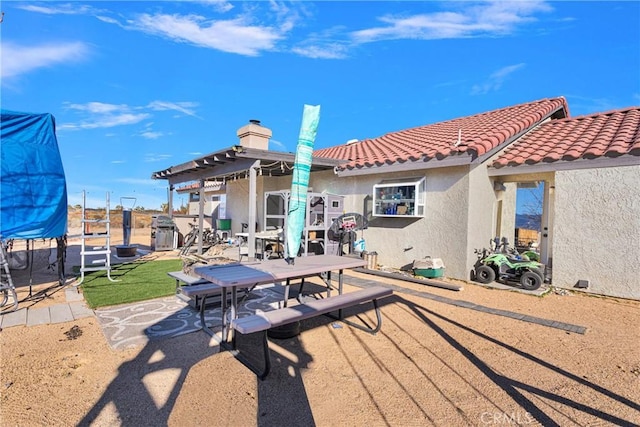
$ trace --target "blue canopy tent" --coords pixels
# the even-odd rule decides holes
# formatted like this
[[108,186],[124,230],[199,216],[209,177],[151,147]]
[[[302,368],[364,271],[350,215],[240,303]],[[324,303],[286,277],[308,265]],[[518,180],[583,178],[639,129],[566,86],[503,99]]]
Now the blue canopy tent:
[[[55,133],[55,118],[50,114],[36,114],[4,110],[0,110],[0,237],[3,243],[10,239],[30,240],[43,238],[58,238],[58,260],[62,261],[60,248],[67,231],[67,195],[65,175]],[[58,269],[64,281],[64,269],[63,262],[59,262]]]

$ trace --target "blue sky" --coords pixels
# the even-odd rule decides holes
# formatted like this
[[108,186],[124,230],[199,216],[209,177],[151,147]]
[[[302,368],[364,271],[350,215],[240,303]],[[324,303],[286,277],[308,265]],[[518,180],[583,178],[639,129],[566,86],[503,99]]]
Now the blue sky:
[[294,152],[304,104],[322,105],[316,149],[395,131],[549,97],[566,96],[572,116],[640,105],[640,2],[542,2],[327,1],[313,2],[139,1],[53,2],[3,1],[1,32],[2,109],[54,114],[71,205],[80,203],[82,190],[87,190],[89,207],[103,206],[107,191],[114,207],[122,197],[136,197],[136,205],[156,209],[166,202],[166,182],[150,180],[151,173],[238,143],[235,130],[255,118],[273,131],[270,149]]

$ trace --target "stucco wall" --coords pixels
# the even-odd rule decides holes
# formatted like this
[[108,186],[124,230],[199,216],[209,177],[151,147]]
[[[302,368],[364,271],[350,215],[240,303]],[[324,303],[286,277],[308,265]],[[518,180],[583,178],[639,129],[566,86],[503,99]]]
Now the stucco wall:
[[[204,214],[210,216],[218,216],[216,211],[220,203],[219,201],[210,201],[211,196],[209,196],[209,199],[205,201],[203,209]],[[188,215],[199,215],[200,204],[196,201],[197,202],[189,202],[188,209]]]
[[[502,230],[512,230],[514,218],[512,210],[516,191],[495,192],[491,181],[487,175],[486,167],[480,165],[471,170],[466,166],[399,173],[392,173],[351,177],[338,177],[331,171],[313,173],[310,178],[310,187],[317,192],[323,191],[345,196],[344,212],[356,212],[367,216],[371,214],[373,186],[379,182],[414,177],[426,177],[426,212],[424,218],[371,218],[369,228],[358,234],[366,240],[366,250],[378,252],[378,263],[396,268],[409,267],[414,260],[430,256],[444,260],[446,277],[468,280],[476,258],[473,249],[486,247],[496,231],[495,217],[497,208],[496,197],[505,198]],[[233,234],[240,231],[242,222],[248,222],[248,179],[227,182],[227,217],[232,219]],[[258,177],[258,193],[257,220],[261,229],[263,220],[264,192],[289,189],[291,177]]]
[[557,172],[555,180],[555,212],[553,250],[553,286],[571,288],[581,279],[590,281],[586,292],[629,298],[640,299],[640,277],[638,273],[640,262],[640,166],[620,167]]
[[[242,178],[235,181],[227,181],[226,186],[226,218],[231,220],[232,235],[242,231],[242,223],[248,223],[249,217],[249,179]],[[261,224],[262,200],[262,189],[263,181],[260,177],[257,181],[257,223]]]
[[496,197],[504,197],[503,208],[503,232],[511,220],[508,216],[511,208],[507,206],[512,200],[508,192],[506,195],[495,191],[492,180],[488,177],[486,165],[478,165],[469,172],[468,219],[467,241],[464,254],[466,254],[464,269],[457,278],[469,280],[474,266],[478,258],[474,250],[488,247],[491,239],[498,230],[496,230],[496,221],[498,205]]
[[[241,231],[241,223],[248,223],[249,214],[248,210],[249,202],[249,179],[239,179],[236,181],[231,181],[227,182],[227,218],[232,218],[232,231],[234,234]],[[258,224],[258,231],[264,230],[264,192],[290,189],[291,185],[291,176],[277,177],[272,177],[258,176],[256,181],[257,193],[256,197],[257,203],[257,211],[256,220]]]
[[[379,264],[395,267],[408,267],[414,260],[430,256],[443,259],[446,277],[468,278],[467,265],[467,194],[469,186],[468,167],[453,167],[444,169],[417,171],[379,175],[368,175],[339,178],[332,174],[318,174],[311,177],[314,190],[323,190],[345,196],[345,211],[366,214],[371,211],[373,184],[396,179],[426,176],[426,213],[424,218],[371,218],[368,229],[360,234],[365,238],[367,251],[377,251]],[[486,209],[491,217],[491,203]]]

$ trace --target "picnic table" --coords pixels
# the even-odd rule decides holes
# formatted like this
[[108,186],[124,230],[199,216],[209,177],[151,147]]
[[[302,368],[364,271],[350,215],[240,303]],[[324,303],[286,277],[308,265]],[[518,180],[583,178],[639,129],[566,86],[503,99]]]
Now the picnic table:
[[[271,260],[246,264],[239,263],[199,267],[194,269],[195,274],[211,283],[211,292],[222,291],[222,341],[228,341],[228,337],[231,327],[231,322],[237,318],[238,308],[238,290],[243,288],[249,291],[259,285],[281,282],[285,283],[284,302],[285,306],[289,296],[289,289],[293,281],[300,280],[311,277],[320,277],[326,286],[327,290],[327,297],[331,296],[331,290],[337,290],[338,294],[342,294],[343,288],[343,270],[366,266],[364,259],[332,255],[320,255],[318,256],[298,257],[293,265],[288,264],[284,259]],[[200,312],[204,331],[215,337],[215,332],[204,322],[204,308],[202,304]],[[332,271],[338,271],[338,287],[334,286],[332,282]],[[206,289],[206,285],[196,285],[191,293],[195,295],[200,293],[200,289]],[[227,291],[231,291],[230,306],[228,302]]]
[[[199,267],[193,272],[210,283],[183,287],[183,293],[195,297],[200,296],[204,298],[214,292],[222,292],[222,337],[218,337],[205,321],[205,304],[200,304],[200,314],[202,329],[221,344],[221,348],[232,351],[235,357],[262,379],[266,378],[271,366],[267,331],[317,316],[324,315],[332,316],[332,312],[338,311],[337,319],[349,325],[373,334],[380,330],[382,319],[377,300],[392,295],[392,290],[382,286],[368,288],[343,294],[343,272],[347,269],[362,267],[367,263],[363,259],[346,256],[326,255],[297,257],[294,264],[289,264],[283,259],[244,264],[240,263]],[[238,319],[238,289],[245,289],[249,292],[257,285],[285,282],[285,290],[283,299],[284,307],[276,310],[258,313]],[[288,308],[289,289],[293,281],[300,280],[302,289],[305,279],[314,276],[320,277],[326,286],[326,297],[305,301]],[[264,361],[263,368],[257,367],[252,361],[241,354],[237,347],[237,333],[242,334],[262,333],[262,342]],[[343,318],[342,309],[372,301],[377,320],[375,326],[357,324]],[[337,288],[332,282],[332,274],[338,271],[338,283]],[[228,304],[227,291],[231,290],[230,304]],[[338,295],[331,296],[332,290],[337,290]]]

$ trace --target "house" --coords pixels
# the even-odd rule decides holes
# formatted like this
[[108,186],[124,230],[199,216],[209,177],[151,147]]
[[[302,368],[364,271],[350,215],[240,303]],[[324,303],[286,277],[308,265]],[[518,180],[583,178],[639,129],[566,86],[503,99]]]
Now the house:
[[[265,193],[291,188],[291,176],[295,159],[295,153],[276,152],[268,149],[271,130],[265,127],[257,120],[251,120],[238,130],[239,144],[219,150],[185,163],[177,165],[152,173],[152,178],[166,180],[169,186],[168,212],[173,212],[173,194],[177,184],[190,183],[196,185],[188,191],[194,191],[196,186],[202,195],[199,199],[198,225],[200,230],[206,227],[204,190],[207,182],[225,189],[226,194],[224,218],[231,220],[231,235],[244,231],[243,224],[247,224],[248,240],[248,257],[256,257],[255,234],[259,229],[265,230]],[[321,171],[331,172],[341,162],[331,159],[314,159],[310,171],[312,175]],[[189,231],[186,225],[176,221],[180,233],[185,234]]]
[[542,231],[547,238],[553,269],[553,286],[565,288],[588,285],[587,291],[603,295],[640,299],[640,281],[635,266],[640,265],[640,107],[626,109],[548,122],[531,132],[494,159],[489,169],[489,175],[494,179],[506,181],[544,174],[548,175],[548,191],[545,195],[547,210],[542,212],[546,222]]
[[376,184],[411,177],[426,177],[424,217],[407,219],[401,216],[381,216],[371,221],[365,236],[367,247],[377,250],[380,263],[395,266],[407,265],[414,259],[429,255],[442,258],[447,268],[447,276],[467,281],[476,259],[473,249],[486,247],[491,236],[505,236],[514,241],[515,198],[517,183],[544,182],[541,253],[542,262],[552,267],[553,286],[569,288],[588,282],[588,291],[600,294],[640,299],[640,279],[630,266],[640,262],[640,145],[640,110],[635,108],[570,119],[568,105],[563,97],[528,103],[471,116],[387,134],[378,138],[317,150],[314,155],[344,160],[336,172],[340,180],[333,179],[326,185],[330,191],[349,195],[344,203],[354,209],[363,206]]
[[[553,286],[568,288],[579,287],[588,292],[640,300],[640,282],[632,267],[640,262],[640,185],[640,108],[632,108],[570,119],[566,99],[559,97],[530,102],[470,116],[389,133],[379,137],[316,150],[310,180],[312,190],[344,195],[344,211],[360,213],[369,218],[368,229],[361,232],[368,250],[376,250],[379,264],[402,268],[425,256],[441,258],[446,266],[446,277],[469,281],[476,259],[475,249],[486,247],[494,236],[503,236],[515,242],[515,204],[518,184],[543,182],[544,195],[540,249],[542,261],[551,268]],[[227,217],[260,221],[264,208],[259,198],[266,192],[289,187],[291,180],[287,173],[293,162],[293,154],[268,151],[268,140],[272,133],[257,122],[239,129],[240,145],[152,174],[156,179],[168,179],[170,184],[213,177],[227,183]],[[241,136],[250,133],[255,139],[249,142]]]
[[199,220],[201,205],[200,201],[202,200],[202,224],[199,229],[214,229],[216,224],[216,220],[226,217],[226,189],[222,182],[213,182],[204,180],[201,187],[201,182],[194,182],[175,188],[176,194],[188,197],[186,207],[186,212],[182,213],[173,212],[172,217],[174,223],[180,235],[178,239],[179,243],[190,232],[191,226]]
[[[204,211],[204,215],[215,219],[220,218],[225,218],[226,196],[226,190],[224,185],[220,182],[214,181],[215,182],[205,181],[203,187]],[[199,215],[200,203],[200,185],[198,182],[182,186],[176,189],[177,194],[187,195],[188,199],[186,209],[186,215],[193,216]]]

